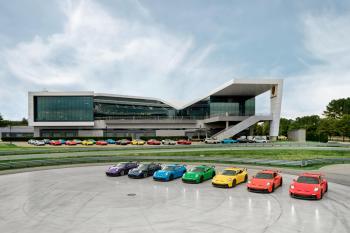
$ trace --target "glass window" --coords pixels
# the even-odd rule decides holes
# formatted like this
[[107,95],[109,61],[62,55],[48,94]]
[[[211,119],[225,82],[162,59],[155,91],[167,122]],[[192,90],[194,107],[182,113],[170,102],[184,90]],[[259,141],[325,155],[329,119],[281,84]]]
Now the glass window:
[[34,99],[34,117],[35,121],[93,121],[93,96],[36,96]]

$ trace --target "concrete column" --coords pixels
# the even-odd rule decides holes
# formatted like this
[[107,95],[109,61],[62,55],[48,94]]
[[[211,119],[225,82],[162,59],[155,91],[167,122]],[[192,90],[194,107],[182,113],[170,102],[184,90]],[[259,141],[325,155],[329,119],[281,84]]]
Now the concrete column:
[[229,125],[229,121],[226,121],[226,129],[228,129]]
[[283,91],[283,80],[280,80],[278,84],[274,86],[271,90],[270,104],[272,119],[270,122],[270,140],[274,141],[275,140],[276,140],[279,133],[280,116],[281,112],[282,95]]
[[40,137],[40,128],[38,127],[34,127],[34,137]]

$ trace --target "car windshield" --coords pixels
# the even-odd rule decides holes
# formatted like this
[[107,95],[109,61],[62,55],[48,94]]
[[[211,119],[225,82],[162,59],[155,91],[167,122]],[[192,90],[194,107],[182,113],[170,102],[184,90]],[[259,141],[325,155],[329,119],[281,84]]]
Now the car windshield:
[[232,170],[224,170],[222,173],[222,175],[226,175],[231,176],[236,175],[236,171]]
[[121,168],[125,167],[126,163],[120,163],[116,165],[116,167]]
[[140,170],[147,170],[149,166],[148,164],[142,164],[140,165],[139,165],[137,169]]
[[177,168],[174,166],[167,166],[162,170],[169,171],[173,171]]
[[195,167],[190,170],[192,172],[204,172],[204,168],[199,167]]
[[273,178],[273,174],[269,173],[257,173],[255,177],[255,178],[260,179],[272,179]]
[[299,178],[298,176],[297,182],[299,183],[314,184],[318,184],[319,182],[317,178],[316,177],[300,176]]

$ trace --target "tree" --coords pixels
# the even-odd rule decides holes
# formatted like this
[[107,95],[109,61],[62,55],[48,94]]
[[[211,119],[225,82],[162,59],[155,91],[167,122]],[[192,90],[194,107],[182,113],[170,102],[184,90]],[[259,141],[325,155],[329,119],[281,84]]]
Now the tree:
[[327,118],[331,118],[340,119],[343,115],[347,114],[350,114],[350,97],[346,98],[345,98],[333,100],[327,105],[326,110],[325,112],[324,110],[324,114]]
[[344,141],[344,137],[350,137],[350,115],[348,114],[344,114],[341,119],[337,120],[336,125],[336,129],[337,127],[338,132],[343,138]]
[[281,118],[280,120],[279,135],[287,136],[288,134],[289,129],[291,124],[292,124],[293,120],[284,118]]
[[317,115],[310,115],[312,116],[297,117],[295,121],[292,122],[289,129],[306,129],[306,140],[313,141],[318,141],[320,140],[320,136],[317,130],[318,130],[319,125],[321,120],[319,116]]
[[323,118],[325,119],[321,119],[319,126],[317,130],[318,133],[324,135],[328,136],[326,137],[331,137],[337,135],[338,133],[337,127],[338,125],[338,120],[331,118]]

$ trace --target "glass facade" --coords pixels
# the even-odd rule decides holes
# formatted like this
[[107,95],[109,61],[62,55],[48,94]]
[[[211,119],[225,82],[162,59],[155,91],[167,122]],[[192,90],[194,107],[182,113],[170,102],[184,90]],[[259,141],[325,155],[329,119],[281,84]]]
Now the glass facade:
[[37,122],[46,122],[50,121],[55,122],[84,121],[93,121],[93,96],[35,96],[34,99],[34,120]]
[[249,116],[255,114],[255,98],[248,96],[212,96],[195,103],[181,110],[177,110],[161,101],[126,97],[92,96],[36,96],[34,99],[34,121],[39,122],[90,121],[101,119],[134,119],[175,118],[198,119],[203,119],[212,116],[224,115],[239,116]]
[[62,129],[61,131],[60,129],[54,130],[44,129],[40,131],[40,133],[41,137],[54,138],[62,138],[73,137],[77,137],[78,135],[78,130]]
[[211,116],[223,115],[240,116],[249,116],[255,114],[255,98],[247,96],[212,96],[204,100],[198,102],[184,109],[178,111],[177,116],[190,116],[194,118],[205,118]]
[[96,118],[113,117],[149,117],[171,117],[175,115],[175,109],[159,101],[152,100],[138,99],[125,98],[101,97],[95,97],[94,102],[94,114]]

